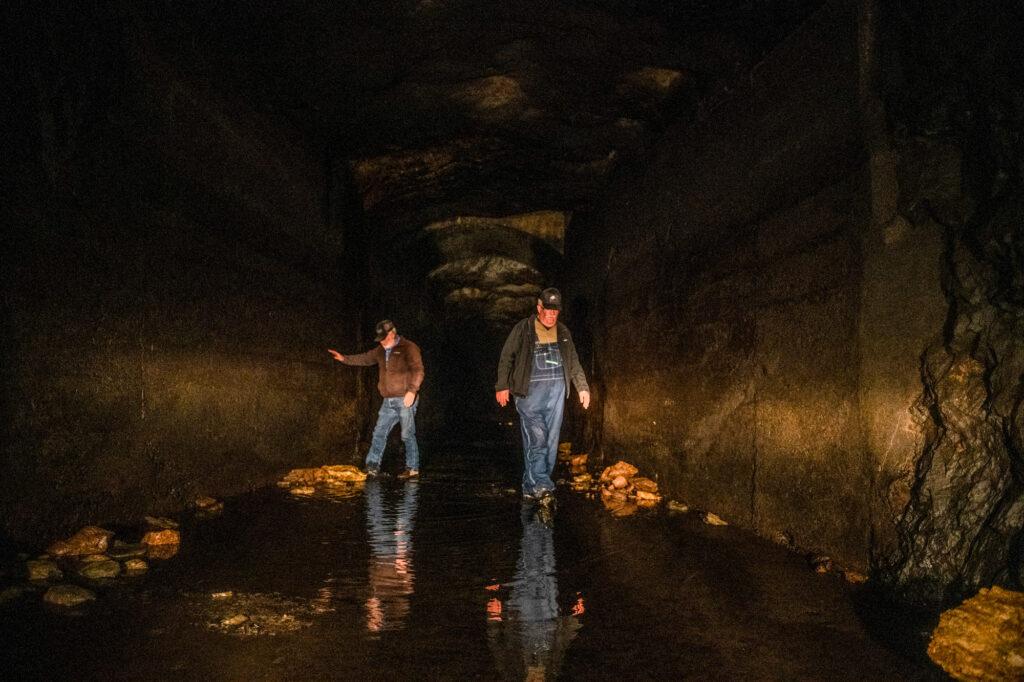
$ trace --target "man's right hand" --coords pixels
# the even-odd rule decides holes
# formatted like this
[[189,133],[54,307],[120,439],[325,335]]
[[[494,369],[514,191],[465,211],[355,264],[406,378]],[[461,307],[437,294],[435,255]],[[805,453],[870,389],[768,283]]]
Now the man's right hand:
[[341,354],[335,350],[331,349],[327,349],[328,353],[330,353],[336,361],[345,363],[345,356]]
[[508,388],[504,390],[498,391],[495,394],[496,400],[501,407],[504,407],[508,404],[510,392]]

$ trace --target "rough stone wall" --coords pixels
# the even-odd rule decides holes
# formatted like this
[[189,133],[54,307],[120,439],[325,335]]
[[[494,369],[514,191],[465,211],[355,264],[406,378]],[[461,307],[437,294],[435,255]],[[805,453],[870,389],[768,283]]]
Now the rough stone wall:
[[[566,252],[575,304],[595,319],[591,354],[600,413],[586,435],[606,459],[625,457],[658,476],[669,493],[767,535],[786,532],[798,546],[831,553],[847,565],[867,567],[916,598],[940,599],[992,581],[1019,582],[1021,547],[1022,264],[1021,143],[1019,73],[1018,45],[992,9],[985,20],[945,12],[918,24],[932,9],[910,3],[880,11],[874,2],[831,2],[752,71],[749,86],[705,113],[699,123],[670,130],[647,167],[621,174],[603,208],[571,225]],[[990,47],[957,64],[930,37],[965,40],[990,38]]]
[[12,192],[4,203],[3,338],[4,449],[0,472],[0,532],[33,540],[79,523],[122,520],[180,507],[198,494],[224,494],[247,489],[298,463],[349,460],[363,424],[358,400],[365,391],[361,373],[332,364],[323,349],[330,344],[348,350],[357,344],[358,304],[352,304],[354,273],[342,271],[347,246],[323,163],[290,127],[255,112],[242,98],[218,92],[163,60],[142,26],[121,11],[71,3],[43,3],[11,19],[21,35],[9,46],[17,78],[12,88],[19,118],[10,136]]

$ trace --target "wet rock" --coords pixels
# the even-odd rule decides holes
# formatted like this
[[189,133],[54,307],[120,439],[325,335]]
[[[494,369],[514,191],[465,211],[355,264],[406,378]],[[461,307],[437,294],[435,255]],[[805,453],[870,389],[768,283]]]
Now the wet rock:
[[652,507],[657,505],[662,500],[661,496],[656,493],[644,491],[645,490],[636,489],[635,496],[636,502],[639,506],[646,507]]
[[115,540],[111,547],[107,550],[107,554],[110,558],[123,561],[127,559],[145,556],[147,552],[147,545],[142,543],[129,544],[118,540]]
[[125,574],[130,575],[138,575],[147,571],[148,570],[148,566],[147,562],[139,558],[131,558],[126,560],[123,565]]
[[632,485],[639,491],[647,493],[658,493],[658,484],[654,480],[643,477],[634,477],[631,481]]
[[564,442],[559,444],[557,458],[562,461],[570,461],[573,459],[572,452],[572,444],[569,442]]
[[298,486],[310,486],[322,480],[323,474],[320,468],[301,468],[294,469],[289,472],[279,481],[278,485],[283,487]]
[[830,572],[833,568],[833,561],[829,556],[821,555],[813,555],[809,558],[809,562],[815,572],[821,574]]
[[168,545],[176,545],[180,544],[180,535],[179,531],[172,529],[164,529],[147,532],[143,537],[141,542],[149,548],[153,546]]
[[290,494],[297,496],[311,496],[315,494],[316,490],[313,486],[297,486],[293,487],[289,490]]
[[71,537],[65,540],[60,540],[54,543],[47,549],[47,553],[53,556],[73,556],[103,553],[107,548],[109,540],[115,533],[96,526],[85,526]]
[[587,463],[589,458],[588,454],[579,454],[571,457],[570,463],[572,467],[585,467]]
[[620,475],[614,478],[611,483],[613,488],[617,490],[623,490],[629,486],[629,480],[625,477]]
[[197,617],[205,621],[208,628],[236,636],[272,636],[296,631],[312,624],[311,616],[315,613],[315,607],[311,603],[299,600],[287,599],[275,594],[225,592],[212,595],[197,595],[192,600],[192,607],[196,612]]
[[194,508],[198,514],[206,516],[213,516],[222,512],[224,508],[223,502],[208,496],[199,496],[194,503]]
[[690,508],[686,503],[681,502],[674,500],[669,500],[666,506],[669,511],[675,513],[685,513],[689,512]]
[[601,483],[610,482],[620,476],[630,479],[638,473],[638,468],[624,461],[620,461],[615,464],[606,468],[602,473],[600,479]]
[[231,599],[234,595],[234,591],[222,591],[220,592],[215,592],[210,595],[212,599],[218,600],[225,599]]
[[951,676],[959,680],[1024,680],[1024,593],[993,587],[981,589],[977,595],[941,615],[939,624],[933,633],[928,648],[928,655]]
[[145,519],[148,528],[157,530],[178,529],[180,525],[172,519],[165,517],[160,517],[146,516]]
[[77,569],[78,574],[84,578],[91,580],[111,579],[117,577],[121,572],[121,567],[120,563],[106,557],[103,557],[97,560],[84,562]]
[[175,556],[179,552],[180,545],[176,544],[165,544],[161,545],[152,545],[148,546],[146,556],[153,559],[167,560]]
[[366,481],[367,475],[357,467],[350,465],[326,465],[321,468],[320,480],[324,482],[331,483],[344,482],[348,483]]
[[221,621],[220,624],[222,628],[234,628],[248,621],[249,620],[248,616],[241,614],[237,614],[226,618]]
[[572,480],[572,487],[576,490],[588,490],[593,483],[593,476],[589,473],[581,473],[574,476]]
[[63,580],[63,573],[55,562],[48,560],[30,560],[25,563],[29,581],[40,581]]
[[96,599],[96,594],[85,588],[75,585],[64,584],[54,586],[48,589],[42,599],[47,603],[59,606],[70,607],[76,606]]
[[843,577],[848,583],[857,585],[866,583],[869,579],[867,575],[853,570],[844,570],[842,573]]
[[703,516],[703,520],[705,524],[718,526],[726,526],[730,524],[715,514],[711,512],[704,512]]

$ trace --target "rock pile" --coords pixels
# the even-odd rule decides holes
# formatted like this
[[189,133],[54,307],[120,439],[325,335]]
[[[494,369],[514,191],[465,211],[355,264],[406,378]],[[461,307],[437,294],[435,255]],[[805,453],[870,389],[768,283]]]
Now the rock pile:
[[[18,595],[45,589],[43,599],[46,603],[67,607],[76,606],[97,599],[92,588],[122,576],[130,577],[145,573],[149,567],[147,560],[172,558],[179,550],[181,539],[178,521],[166,517],[146,516],[144,532],[139,542],[126,542],[115,538],[115,532],[96,526],[85,526],[70,537],[53,542],[44,553],[33,559],[25,558],[24,573],[31,587],[16,590]],[[196,501],[195,507],[198,517],[215,515],[223,510],[223,503],[211,498],[203,497]],[[80,585],[64,582],[69,578],[84,584]]]
[[312,496],[319,491],[323,491],[333,496],[346,494],[356,490],[367,480],[367,475],[357,467],[352,465],[325,465],[320,467],[292,469],[278,482],[278,486],[289,490],[292,495],[299,496]]

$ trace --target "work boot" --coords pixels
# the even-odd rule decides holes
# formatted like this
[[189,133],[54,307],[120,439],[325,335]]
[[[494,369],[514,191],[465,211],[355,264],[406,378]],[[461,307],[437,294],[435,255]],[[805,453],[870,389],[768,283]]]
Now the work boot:
[[541,495],[539,499],[539,504],[544,508],[549,510],[553,510],[555,506],[555,497],[553,491],[544,491]]

